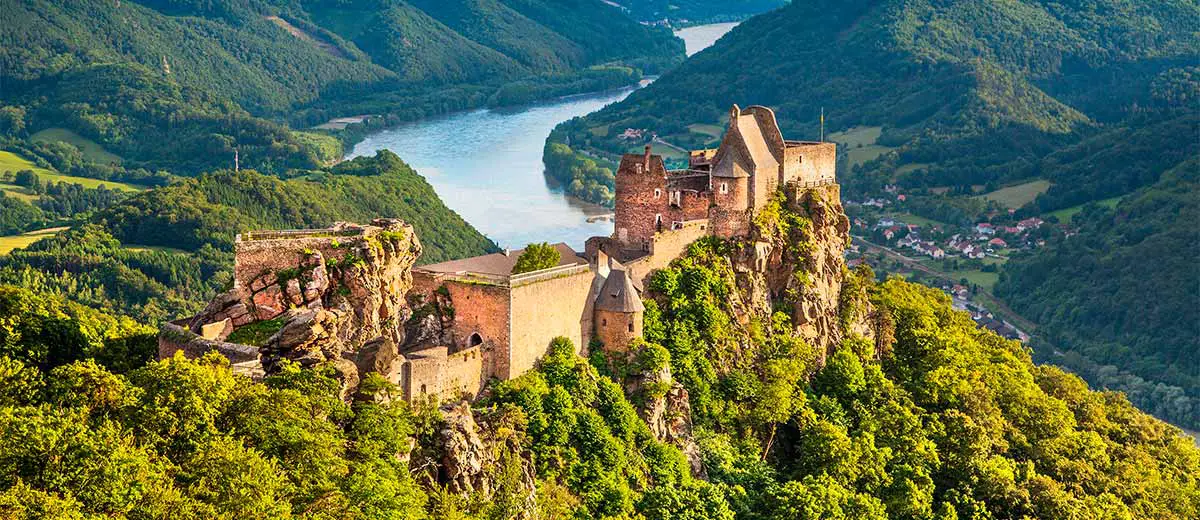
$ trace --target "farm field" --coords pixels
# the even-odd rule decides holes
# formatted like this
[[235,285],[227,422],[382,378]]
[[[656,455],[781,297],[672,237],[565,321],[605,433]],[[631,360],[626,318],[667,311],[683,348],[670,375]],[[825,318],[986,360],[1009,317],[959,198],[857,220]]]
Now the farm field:
[[28,232],[20,235],[4,236],[0,237],[0,255],[6,255],[15,249],[23,248],[37,241],[47,237],[52,236],[68,228],[66,227],[54,227]]
[[0,151],[0,172],[5,171],[17,172],[23,170],[33,170],[43,182],[65,182],[82,185],[87,188],[96,188],[103,185],[111,189],[134,192],[139,191],[144,191],[146,187],[125,183],[65,175],[38,166],[23,157],[7,151]]
[[122,159],[117,155],[109,152],[97,143],[68,129],[55,127],[42,130],[32,135],[30,139],[34,142],[54,142],[59,141],[71,144],[79,148],[85,159],[102,164],[120,163]]
[[999,189],[995,191],[978,196],[978,198],[997,202],[1003,206],[1009,208],[1019,208],[1032,201],[1039,195],[1049,189],[1052,184],[1048,181],[1040,179]]
[[863,127],[854,127],[845,131],[832,133],[826,136],[826,140],[838,143],[847,150],[847,156],[851,167],[856,166],[875,159],[884,154],[894,150],[894,148],[875,144],[882,131],[882,127]]
[[151,252],[151,251],[172,253],[187,254],[187,251],[180,249],[162,246],[154,246],[135,244],[122,244],[121,248],[127,250],[135,252]]
[[[1075,215],[1079,213],[1086,204],[1079,205],[1054,211],[1047,214],[1047,216],[1053,216],[1058,218],[1059,222],[1068,223]],[[1110,209],[1115,208],[1122,198],[1121,196],[1095,201],[1094,203]]]

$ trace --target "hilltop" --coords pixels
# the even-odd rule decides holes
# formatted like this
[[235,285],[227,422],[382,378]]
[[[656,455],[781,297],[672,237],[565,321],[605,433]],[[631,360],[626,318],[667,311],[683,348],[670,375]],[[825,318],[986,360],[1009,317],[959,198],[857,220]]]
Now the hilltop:
[[[1146,299],[1103,296],[1085,288],[1142,286],[1146,277],[1161,277],[1165,286],[1194,287],[1194,273],[1162,273],[1157,267],[1187,264],[1197,233],[1122,201],[1161,199],[1156,183],[1168,172],[1195,169],[1187,160],[1200,154],[1200,82],[1198,72],[1200,11],[1194,3],[1173,1],[1029,2],[800,2],[747,20],[714,45],[619,104],[559,126],[547,142],[547,171],[569,186],[578,180],[576,195],[599,202],[611,200],[611,174],[618,154],[637,149],[657,135],[653,148],[681,165],[684,159],[670,147],[711,147],[719,140],[726,99],[752,97],[777,110],[785,132],[810,138],[820,137],[823,108],[825,137],[843,144],[839,162],[848,199],[872,205],[852,205],[850,212],[860,220],[854,235],[875,240],[877,222],[920,227],[920,236],[908,237],[925,269],[936,270],[941,278],[986,294],[999,277],[998,294],[1024,317],[1044,327],[1039,358],[1060,363],[1107,387],[1128,391],[1135,403],[1183,425],[1200,425],[1200,385],[1176,374],[1196,372],[1196,360],[1180,353],[1194,351],[1197,332],[1160,332],[1160,320],[1196,323],[1195,304],[1175,289]],[[981,247],[970,258],[950,249],[981,224],[1010,230],[1031,217],[1048,223],[1032,236],[1009,232],[987,257]],[[1171,191],[1195,198],[1194,184],[1173,182]],[[1131,315],[1114,308],[1132,299],[1143,302]],[[1117,209],[1111,214],[1087,210],[1089,204]],[[1154,268],[1117,267],[1115,259]],[[1076,246],[1055,244],[1079,233]],[[1146,255],[1135,261],[1126,252],[1136,249]],[[1117,232],[1127,225],[1139,230],[1131,235]]]
[[275,172],[319,166],[323,160],[309,139],[288,129],[313,126],[335,117],[377,113],[384,120],[411,119],[456,109],[511,103],[632,83],[644,73],[655,73],[683,60],[683,44],[666,29],[644,27],[611,6],[595,0],[563,4],[533,0],[461,0],[434,2],[379,0],[304,2],[257,0],[115,2],[92,0],[65,3],[36,0],[12,2],[0,15],[0,74],[5,86],[0,102],[18,116],[12,136],[18,138],[46,129],[65,129],[90,139],[130,164],[190,174],[229,164],[235,147],[241,150],[244,166]]

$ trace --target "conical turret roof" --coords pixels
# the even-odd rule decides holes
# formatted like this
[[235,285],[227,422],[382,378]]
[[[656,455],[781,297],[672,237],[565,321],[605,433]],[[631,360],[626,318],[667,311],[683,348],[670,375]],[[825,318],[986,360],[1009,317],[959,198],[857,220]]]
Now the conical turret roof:
[[610,273],[601,289],[596,302],[596,309],[605,311],[627,313],[631,313],[644,311],[644,306],[630,277],[625,269],[613,269]]

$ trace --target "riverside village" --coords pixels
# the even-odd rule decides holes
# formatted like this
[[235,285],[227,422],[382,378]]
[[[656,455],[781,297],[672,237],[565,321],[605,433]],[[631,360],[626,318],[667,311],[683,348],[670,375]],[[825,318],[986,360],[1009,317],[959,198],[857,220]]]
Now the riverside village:
[[[687,169],[667,170],[662,157],[646,152],[622,156],[617,173],[614,228],[610,236],[591,237],[582,252],[562,243],[554,245],[560,259],[556,266],[512,275],[521,251],[504,252],[428,265],[417,265],[423,247],[411,226],[397,219],[380,219],[364,224],[338,223],[327,229],[246,232],[237,236],[233,288],[212,300],[200,314],[166,323],[159,334],[159,357],[196,357],[214,351],[228,358],[236,372],[257,379],[278,370],[285,359],[307,366],[325,363],[333,366],[348,392],[372,372],[397,386],[408,401],[431,395],[445,400],[478,396],[492,380],[514,379],[534,367],[556,338],[568,338],[582,355],[597,347],[619,355],[641,336],[651,274],[681,257],[693,242],[712,235],[735,245],[731,260],[744,294],[735,304],[753,312],[768,312],[774,300],[790,304],[796,331],[822,352],[840,340],[837,310],[847,269],[841,257],[850,238],[835,176],[836,152],[834,143],[784,140],[772,110],[761,106],[733,107],[719,148],[690,151]],[[805,252],[795,253],[796,235],[773,233],[766,218],[778,213],[782,204],[809,219]],[[867,317],[861,315],[856,332],[871,338]],[[798,281],[797,271],[809,273]]]

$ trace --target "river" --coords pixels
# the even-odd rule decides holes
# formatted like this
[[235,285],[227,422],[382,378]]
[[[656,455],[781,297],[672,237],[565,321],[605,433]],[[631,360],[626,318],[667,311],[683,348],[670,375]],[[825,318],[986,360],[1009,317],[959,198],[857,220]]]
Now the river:
[[[612,233],[611,210],[567,197],[561,189],[550,185],[544,173],[542,151],[549,132],[561,122],[596,111],[609,104],[623,99],[639,86],[610,91],[572,96],[516,108],[476,110],[451,114],[408,123],[371,134],[355,146],[347,158],[373,154],[379,149],[389,149],[413,166],[433,187],[445,204],[502,247],[520,248],[531,242],[565,242],[580,251],[587,237]],[[684,39],[689,56],[710,45],[736,24],[715,24],[684,29],[675,34]]]

